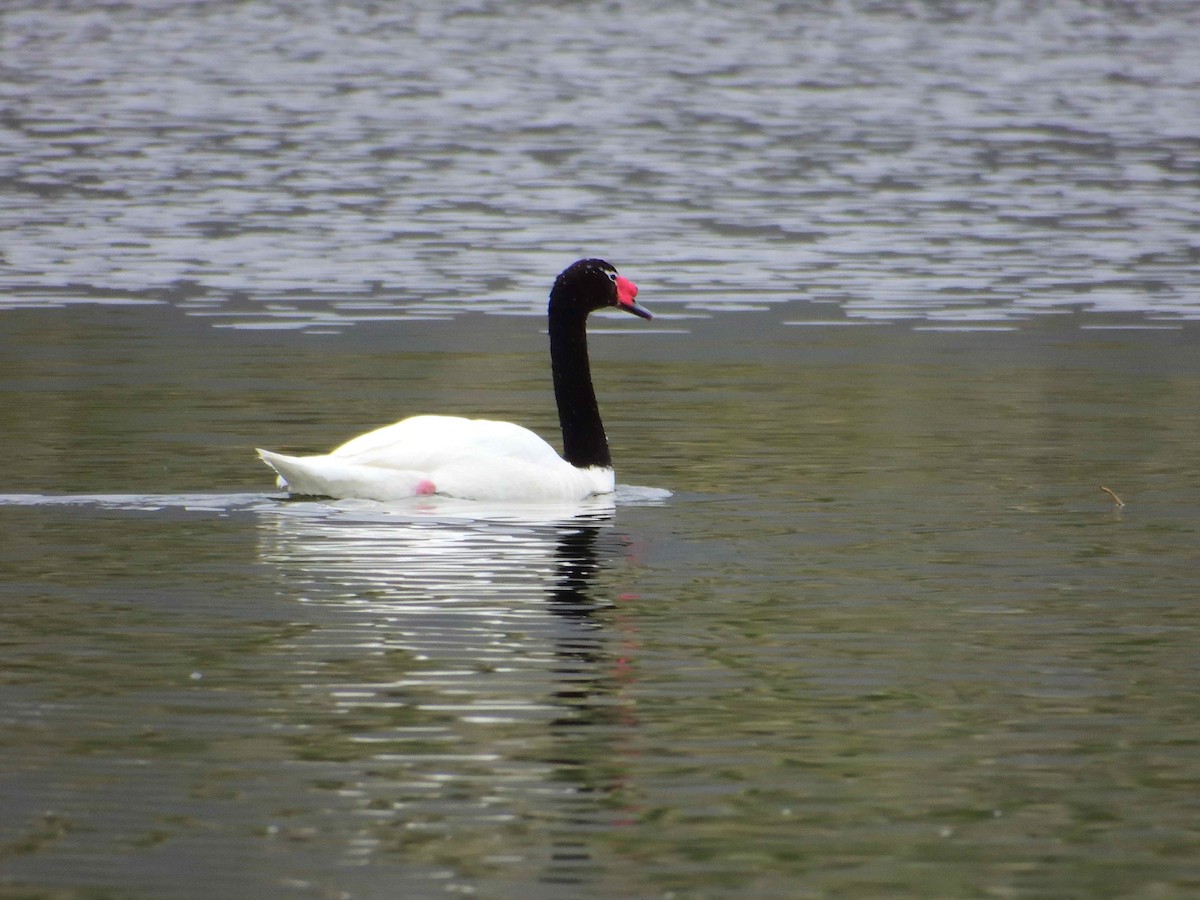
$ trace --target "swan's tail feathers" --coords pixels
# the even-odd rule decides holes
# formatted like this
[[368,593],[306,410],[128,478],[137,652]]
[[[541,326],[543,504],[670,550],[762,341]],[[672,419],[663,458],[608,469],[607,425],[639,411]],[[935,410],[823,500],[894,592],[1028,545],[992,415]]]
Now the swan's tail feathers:
[[294,493],[303,493],[292,488],[292,480],[288,472],[295,472],[297,476],[296,481],[303,481],[301,473],[304,461],[303,459],[274,452],[259,448],[255,448],[257,453],[264,463],[277,473],[276,483],[279,488],[288,490]]
[[278,485],[293,495],[328,497],[339,499],[349,498],[388,501],[435,493],[437,486],[423,473],[350,462],[333,455],[319,455],[298,457],[257,449],[259,457],[278,474]]

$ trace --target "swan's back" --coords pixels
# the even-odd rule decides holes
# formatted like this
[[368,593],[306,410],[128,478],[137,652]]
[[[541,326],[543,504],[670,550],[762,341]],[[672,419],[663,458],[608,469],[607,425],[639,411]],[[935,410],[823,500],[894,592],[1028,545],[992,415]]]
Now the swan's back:
[[356,437],[331,451],[330,456],[367,465],[425,471],[449,464],[479,461],[484,463],[493,458],[516,459],[535,465],[552,465],[563,462],[554,448],[534,432],[510,422],[437,415],[419,415]]

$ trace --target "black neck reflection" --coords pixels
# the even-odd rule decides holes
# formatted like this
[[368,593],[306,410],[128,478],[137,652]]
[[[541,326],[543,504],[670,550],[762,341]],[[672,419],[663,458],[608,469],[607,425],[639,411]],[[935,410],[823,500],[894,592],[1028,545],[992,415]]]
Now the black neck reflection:
[[608,828],[630,819],[623,796],[628,793],[627,753],[623,748],[635,726],[632,704],[621,699],[631,680],[627,661],[615,649],[620,643],[615,586],[605,584],[602,575],[608,561],[623,554],[621,536],[597,526],[581,525],[562,531],[557,547],[557,584],[549,599],[550,611],[565,622],[555,646],[557,686],[551,699],[561,712],[549,722],[548,754],[543,761],[555,767],[555,779],[573,788],[560,798],[551,856],[540,880],[559,885],[593,883],[601,867],[592,857],[588,836],[595,828]]

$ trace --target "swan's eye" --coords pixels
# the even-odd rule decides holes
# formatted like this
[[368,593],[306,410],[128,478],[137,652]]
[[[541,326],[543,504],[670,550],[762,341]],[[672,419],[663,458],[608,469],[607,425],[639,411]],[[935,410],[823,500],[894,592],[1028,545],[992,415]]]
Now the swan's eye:
[[607,272],[608,276],[611,282],[615,283],[618,275],[614,272]]

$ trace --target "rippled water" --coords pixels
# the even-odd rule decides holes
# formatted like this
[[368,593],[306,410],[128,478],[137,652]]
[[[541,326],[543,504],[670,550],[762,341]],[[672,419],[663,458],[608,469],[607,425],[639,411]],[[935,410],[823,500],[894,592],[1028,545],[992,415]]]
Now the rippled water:
[[[1199,15],[1192,3],[468,4],[162,3],[8,3],[0,13],[0,690],[0,894],[45,897],[643,897],[1192,897],[1200,890],[1196,733],[1200,366],[1196,215],[1200,184]],[[621,486],[613,504],[511,509],[424,499],[394,506],[285,502],[250,448],[317,450],[414,411],[496,415],[556,434],[541,316],[552,275],[579,255],[606,255],[639,283],[656,320],[596,319],[592,353]]]
[[816,300],[853,319],[920,319],[940,323],[1015,322],[1063,308],[1140,312],[1167,321],[1197,317],[1196,197],[1200,179],[1199,73],[1191,50],[1200,25],[1194,4],[851,3],[784,6],[714,4],[450,5],[435,11],[380,4],[161,2],[132,7],[8,3],[2,37],[4,305],[163,300],[227,326],[324,329],[476,309],[522,311],[538,308],[546,275],[578,255],[600,253],[654,275],[660,309]]

